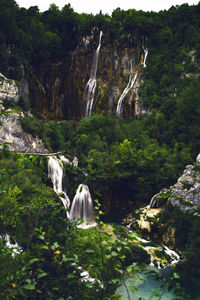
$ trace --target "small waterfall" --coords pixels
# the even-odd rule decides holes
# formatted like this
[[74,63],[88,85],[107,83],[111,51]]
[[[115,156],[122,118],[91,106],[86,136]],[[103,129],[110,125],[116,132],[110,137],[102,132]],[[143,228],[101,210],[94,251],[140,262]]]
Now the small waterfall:
[[94,55],[93,61],[92,68],[89,80],[88,81],[85,88],[85,93],[84,102],[86,103],[85,116],[86,117],[91,116],[93,105],[94,100],[94,96],[96,88],[97,83],[96,76],[98,65],[98,61],[99,53],[101,46],[101,40],[103,32],[101,31],[100,30],[99,43],[99,44],[96,51]]
[[[162,246],[152,247],[154,246],[148,246],[144,244],[150,244],[150,241],[148,241],[142,238],[138,237],[135,238],[143,244],[143,249],[145,249],[150,255],[150,264],[148,265],[156,267],[159,269],[162,269],[172,265],[177,264],[180,260],[180,256],[173,250],[169,249],[166,245],[162,244]],[[156,266],[154,262],[155,258],[155,255],[156,251],[163,251],[170,257],[171,261],[168,265],[164,266],[166,267],[161,266],[161,263],[158,259],[156,262],[157,265]]]
[[[63,204],[66,209],[69,208],[70,202],[70,201],[67,195],[63,190],[62,184],[63,176],[63,162],[68,163],[70,163],[68,159],[61,155],[59,160],[56,156],[49,156],[48,165],[48,177],[52,179],[51,180],[53,184],[53,188],[54,190],[59,196],[59,197]],[[61,193],[62,196],[60,196]]]
[[1,233],[0,238],[3,239],[5,242],[6,246],[12,250],[12,254],[13,258],[16,254],[20,254],[22,251],[21,247],[18,245],[19,244],[15,242],[15,244],[12,243],[10,237],[9,233],[8,235],[7,233],[4,237]]
[[168,248],[167,246],[163,245],[165,253],[170,256],[170,258],[172,259],[172,263],[171,261],[170,265],[171,266],[178,263],[180,261],[180,257],[175,251]]
[[94,215],[93,204],[91,196],[89,190],[88,186],[83,184],[80,184],[78,188],[75,196],[73,200],[70,212],[70,218],[75,221],[77,221],[81,218],[84,221],[79,227],[84,229],[95,226],[96,224],[93,219]]
[[168,189],[164,188],[163,189],[152,197],[149,204],[145,207],[143,208],[148,209],[155,208],[159,208],[160,203],[159,202],[159,196],[162,196],[162,194],[166,194],[168,191]]
[[123,105],[123,101],[125,97],[128,93],[130,89],[132,89],[134,85],[138,75],[137,71],[132,78],[132,62],[131,64],[129,79],[129,80],[127,85],[123,91],[123,92],[118,101],[116,112],[116,113],[119,117],[122,113],[123,109],[122,103]]
[[154,207],[156,203],[156,198],[159,194],[160,196],[160,192],[156,194],[151,198],[150,203],[144,208],[150,209]]

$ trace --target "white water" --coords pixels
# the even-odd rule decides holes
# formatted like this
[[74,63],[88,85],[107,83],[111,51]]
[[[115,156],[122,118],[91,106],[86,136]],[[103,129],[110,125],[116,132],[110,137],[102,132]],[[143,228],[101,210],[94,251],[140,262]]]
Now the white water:
[[145,55],[144,56],[143,67],[146,68],[146,61],[148,53],[148,50],[144,48],[143,48]]
[[144,53],[143,67],[144,68],[146,68],[146,61],[148,53],[148,49],[144,46],[144,42],[143,40],[142,46]]
[[[132,78],[132,61],[131,63],[130,72],[128,84],[127,85],[123,91],[122,94],[119,99],[118,102],[117,106],[116,113],[118,116],[122,115],[123,107],[123,101],[125,97],[128,93],[133,87],[136,81],[138,74],[137,72]],[[142,46],[144,52],[143,67],[144,68],[146,68],[146,61],[148,53],[148,49],[144,46],[144,41],[143,39]]]
[[91,116],[93,105],[94,99],[94,95],[96,90],[97,82],[96,77],[98,65],[98,59],[101,46],[101,40],[103,32],[101,31],[100,30],[99,43],[99,44],[96,51],[94,55],[92,68],[89,80],[88,81],[85,88],[85,93],[84,102],[86,102],[85,117]]
[[70,218],[75,221],[77,221],[82,218],[83,222],[78,227],[85,229],[91,227],[95,226],[96,224],[94,221],[94,214],[92,198],[91,197],[88,186],[83,184],[80,184],[78,188],[75,196],[73,200],[70,212]]
[[170,256],[170,257],[172,260],[171,264],[170,265],[176,264],[180,261],[180,257],[175,251],[168,248],[167,246],[163,245],[165,253]]
[[[154,246],[145,246],[147,245],[142,246],[149,254],[151,259],[150,266],[154,266],[160,269],[162,268],[160,262],[161,261],[156,261],[157,265],[157,267],[154,263],[154,252],[157,251],[163,251],[170,257],[171,261],[165,268],[168,266],[171,266],[178,263],[180,260],[180,256],[173,250],[169,249],[166,245],[162,244],[162,246],[152,247]],[[136,237],[139,242],[146,244],[150,243],[150,241],[148,241],[142,238],[138,237]]]
[[160,192],[156,194],[151,198],[151,199],[149,204],[145,207],[144,208],[150,209],[154,207],[156,203],[156,198],[160,193]]
[[12,250],[12,255],[14,258],[15,254],[20,254],[22,251],[21,247],[16,243],[15,244],[11,243],[10,237],[7,233],[5,236],[1,235],[0,234],[0,238],[4,239],[6,243],[6,246]]
[[55,192],[59,195],[59,197],[63,204],[66,209],[69,208],[70,202],[70,201],[67,195],[63,190],[62,182],[63,178],[63,162],[68,163],[70,163],[68,159],[61,155],[59,160],[56,156],[49,156],[48,165],[48,177],[51,178],[52,184],[53,182],[53,188]]
[[119,117],[122,113],[123,109],[122,103],[123,105],[123,101],[126,95],[127,95],[131,88],[133,88],[134,85],[138,75],[138,73],[134,73],[136,74],[132,77],[132,66],[130,70],[129,80],[127,85],[123,91],[123,92],[118,101],[116,112],[116,113]]

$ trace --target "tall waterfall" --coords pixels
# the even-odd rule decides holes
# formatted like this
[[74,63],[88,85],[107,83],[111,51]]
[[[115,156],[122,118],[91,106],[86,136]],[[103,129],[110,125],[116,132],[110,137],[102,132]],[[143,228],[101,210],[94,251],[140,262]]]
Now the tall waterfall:
[[80,184],[78,188],[75,196],[73,200],[70,212],[70,218],[75,221],[76,221],[81,218],[84,222],[78,227],[85,228],[95,226],[96,224],[94,221],[94,214],[92,198],[91,197],[88,186],[83,184]]
[[59,197],[63,204],[65,208],[69,208],[70,202],[70,201],[67,195],[63,190],[62,182],[63,178],[63,162],[68,163],[70,162],[63,156],[62,157],[61,155],[59,160],[56,156],[49,156],[48,165],[48,177],[52,179],[51,180],[53,184],[53,188],[55,192],[59,195],[61,194],[63,196],[59,196]]
[[122,113],[123,111],[123,105],[122,107],[123,101],[125,97],[128,93],[131,88],[133,88],[134,85],[138,75],[137,71],[132,78],[132,63],[131,65],[129,79],[128,83],[124,90],[123,91],[123,92],[118,101],[116,112],[116,113],[119,117]]
[[85,116],[86,117],[91,116],[93,105],[94,100],[94,96],[96,88],[97,83],[96,76],[98,65],[98,61],[99,53],[101,46],[101,40],[103,32],[101,31],[100,30],[99,43],[99,44],[96,51],[94,55],[92,67],[90,77],[86,85],[85,90],[84,102],[86,103]]
[[[125,97],[128,93],[133,87],[135,83],[138,76],[138,72],[137,72],[133,75],[132,61],[131,60],[131,65],[130,69],[129,80],[127,85],[123,91],[118,101],[116,112],[116,113],[118,116],[122,115],[123,109],[123,101]],[[142,46],[144,53],[144,57],[142,63],[144,69],[146,66],[146,61],[148,53],[148,49],[145,47],[144,36],[142,42]],[[147,41],[147,38],[146,39]]]
[[[142,46],[144,53],[143,67],[144,68],[146,68],[146,61],[148,53],[148,49],[146,48],[144,44],[144,40],[143,39]],[[147,41],[147,38],[146,39]]]

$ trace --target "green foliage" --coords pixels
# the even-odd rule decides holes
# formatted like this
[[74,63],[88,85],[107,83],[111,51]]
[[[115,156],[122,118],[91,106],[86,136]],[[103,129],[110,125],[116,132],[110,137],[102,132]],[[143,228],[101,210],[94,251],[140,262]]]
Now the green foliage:
[[71,141],[74,134],[73,122],[67,121],[62,121],[59,123],[48,123],[38,119],[35,117],[30,117],[24,116],[20,121],[22,126],[25,131],[30,133],[33,137],[39,136],[43,141],[46,147],[50,149],[52,151],[56,151],[63,150],[66,148],[68,153],[71,149]]
[[[52,299],[68,298],[77,299],[81,297],[85,299],[118,299],[115,293],[116,288],[121,276],[126,270],[127,263],[131,272],[130,263],[130,259],[126,261],[127,255],[133,256],[133,261],[138,261],[138,254],[141,262],[144,254],[144,250],[131,246],[136,236],[124,234],[123,240],[119,238],[101,220],[97,228],[85,231],[76,228],[72,222],[66,218],[66,215],[63,207],[55,203],[52,198],[48,198],[48,189],[42,186],[43,192],[37,195],[37,200],[33,192],[30,198],[24,199],[25,195],[23,188],[23,184],[19,187],[11,188],[14,178],[11,170],[4,169],[1,174],[5,187],[6,185],[8,172],[10,176],[10,186],[4,197],[1,201],[0,209],[1,221],[0,231],[1,235],[0,244],[0,262],[1,270],[0,277],[1,283],[0,294],[5,299],[9,299],[13,297],[20,299]],[[35,163],[31,158],[17,155],[13,155],[8,163],[12,165],[15,174],[17,168],[31,167]],[[16,247],[17,253],[5,245],[5,240],[4,235],[11,234],[13,240],[19,244]],[[102,214],[99,203],[97,202],[98,213]],[[85,275],[82,274],[86,269],[88,273]],[[33,177],[29,175],[30,179],[34,181]],[[92,276],[93,280],[89,280]]]
[[176,144],[173,148],[170,141],[169,145],[160,142],[159,139],[163,139],[165,135],[164,133],[168,124],[163,113],[161,113],[144,120],[123,121],[116,118],[108,117],[97,115],[81,120],[77,128],[73,140],[74,149],[76,154],[79,158],[79,163],[86,168],[87,176],[85,180],[92,190],[94,195],[105,201],[109,193],[116,202],[112,201],[112,207],[119,205],[121,196],[123,199],[123,204],[126,208],[130,202],[132,206],[139,205],[140,202],[148,202],[152,195],[164,187],[172,184],[177,178],[185,165],[192,160],[189,147],[187,148],[184,143]]
[[[190,210],[182,211],[177,207],[173,207],[169,202],[163,211],[159,215],[159,224],[165,224],[168,228],[170,227],[175,229],[175,234],[174,238],[176,244],[174,246],[181,250],[185,257],[184,264],[180,265],[180,269],[185,271],[189,273],[194,276],[198,276],[198,278],[200,274],[199,255],[199,237],[197,233],[200,229],[200,217],[199,208],[198,208],[190,203],[186,202],[186,206],[190,206]],[[169,192],[164,196],[172,197]],[[161,235],[165,233],[162,230],[164,227],[161,229]],[[185,203],[184,199],[179,199],[179,201],[183,201]]]

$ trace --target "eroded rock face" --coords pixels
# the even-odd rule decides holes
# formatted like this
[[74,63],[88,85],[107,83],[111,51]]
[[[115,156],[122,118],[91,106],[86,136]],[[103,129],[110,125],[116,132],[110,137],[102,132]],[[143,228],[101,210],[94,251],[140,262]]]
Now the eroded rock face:
[[151,208],[157,206],[155,207],[159,206],[161,200],[156,196],[161,196],[163,193],[170,192],[173,196],[169,198],[173,206],[178,206],[181,210],[185,211],[195,207],[195,206],[200,207],[200,155],[199,153],[196,160],[196,164],[192,165],[187,165],[181,177],[178,179],[177,183],[172,186],[168,189],[164,189],[159,192],[159,193],[155,195],[155,200]]
[[16,103],[19,99],[18,88],[14,80],[6,78],[3,74],[0,73],[0,108],[2,107],[3,101],[4,100],[6,99],[11,100],[11,99],[15,101]]
[[21,152],[32,153],[48,153],[48,151],[44,146],[42,142],[39,138],[34,138],[29,134],[24,132],[19,122],[19,119],[20,115],[16,113],[8,113],[8,114],[0,118],[0,122],[1,120],[2,124],[0,127],[0,144],[2,144],[6,142],[8,143],[12,143],[9,147],[10,152],[11,151]]
[[[184,199],[191,202],[191,204],[200,207],[200,168],[198,171],[198,168],[192,165],[187,165],[184,171],[182,176],[180,177],[175,185],[170,187],[171,194],[172,193],[175,197],[171,197],[171,203],[174,205],[178,205],[181,209],[186,210],[190,208],[190,205],[185,202],[184,204]],[[183,201],[179,198],[179,197],[183,199]]]
[[19,83],[18,91],[19,95],[20,96],[24,98],[24,99],[28,99],[29,97],[29,86],[28,81],[24,78],[22,78]]
[[[127,119],[135,115],[140,113],[140,108],[138,104],[138,93],[141,82],[141,76],[143,57],[143,50],[140,42],[132,36],[126,38],[122,36],[116,39],[111,37],[110,33],[106,32],[102,34],[101,47],[99,54],[97,74],[96,77],[97,83],[92,112],[107,114],[111,112],[116,112],[117,104],[121,95],[129,82],[130,74],[131,72],[132,76],[138,72],[138,76],[133,87],[129,91],[123,101],[123,116]],[[70,73],[66,80],[66,86],[65,95],[68,91],[69,100],[68,101],[70,109],[69,114],[72,116],[77,113],[81,116],[85,116],[84,108],[85,88],[91,72],[94,54],[98,45],[99,32],[98,31],[90,37],[86,39],[87,43],[84,42],[75,52]],[[137,100],[137,106],[135,104]]]
[[[86,85],[90,77],[91,73],[94,55],[99,43],[99,36],[100,32],[96,29],[90,36],[84,37],[82,41],[72,55],[72,59],[69,65],[62,61],[55,63],[48,61],[44,61],[40,67],[36,82],[30,89],[32,104],[36,112],[45,119],[79,119],[85,115],[84,106],[85,91]],[[133,77],[136,72],[138,74],[136,82],[124,99],[123,106],[123,116],[126,120],[142,112],[139,103],[139,88],[142,82],[141,73],[143,68],[144,52],[142,45],[142,37],[141,39],[131,35],[127,37],[122,34],[116,37],[110,32],[103,32],[98,60],[98,65],[96,77],[97,83],[96,87],[92,112],[99,113],[106,115],[111,112],[116,112],[117,105],[118,101],[130,78],[130,69]]]

